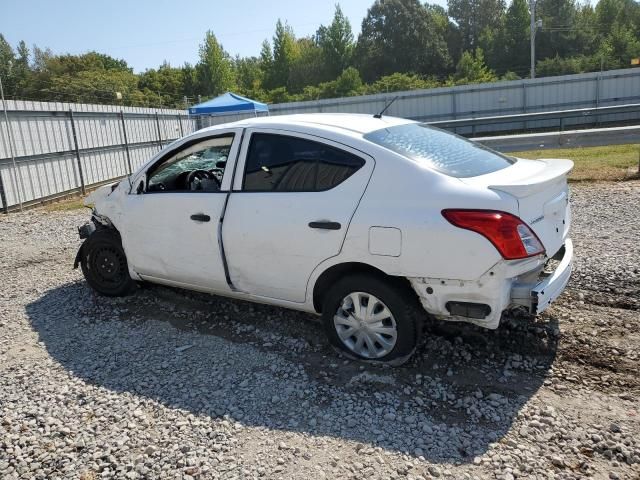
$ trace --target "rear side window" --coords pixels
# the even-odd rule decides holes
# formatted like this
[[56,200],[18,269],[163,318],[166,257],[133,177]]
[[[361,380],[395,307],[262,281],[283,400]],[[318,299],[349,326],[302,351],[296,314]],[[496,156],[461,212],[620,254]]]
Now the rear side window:
[[329,190],[340,184],[365,164],[364,160],[356,156],[321,143],[291,136],[268,134],[252,134],[251,141],[247,157],[243,182],[243,191],[273,191],[284,192]]
[[515,159],[505,156],[482,145],[468,140],[452,133],[422,124],[414,123],[395,126],[371,132],[363,136],[368,140],[450,176],[460,178],[471,177],[490,173],[505,168],[514,163]]

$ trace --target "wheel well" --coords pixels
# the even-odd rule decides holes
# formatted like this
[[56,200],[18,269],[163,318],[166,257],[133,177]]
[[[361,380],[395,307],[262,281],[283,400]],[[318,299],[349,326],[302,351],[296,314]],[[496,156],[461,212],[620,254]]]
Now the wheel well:
[[329,268],[322,273],[315,283],[313,291],[313,302],[314,308],[317,313],[321,313],[324,296],[330,287],[339,279],[345,276],[358,273],[374,276],[394,283],[404,289],[407,289],[415,294],[409,282],[406,278],[389,275],[377,268],[367,264],[356,262],[349,262],[335,265]]
[[108,217],[99,214],[93,211],[91,220],[95,225],[97,230],[104,229],[108,229],[113,230],[119,234],[119,232]]

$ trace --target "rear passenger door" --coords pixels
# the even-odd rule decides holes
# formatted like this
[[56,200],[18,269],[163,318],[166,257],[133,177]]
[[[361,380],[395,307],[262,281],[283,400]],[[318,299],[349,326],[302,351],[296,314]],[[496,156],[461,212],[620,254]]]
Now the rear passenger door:
[[339,253],[350,221],[372,173],[374,160],[362,153],[340,144],[313,136],[274,130],[250,129],[246,133],[234,181],[234,189],[230,197],[223,226],[223,240],[231,279],[235,287],[249,294],[301,303],[305,301],[307,281],[315,267],[326,259]]

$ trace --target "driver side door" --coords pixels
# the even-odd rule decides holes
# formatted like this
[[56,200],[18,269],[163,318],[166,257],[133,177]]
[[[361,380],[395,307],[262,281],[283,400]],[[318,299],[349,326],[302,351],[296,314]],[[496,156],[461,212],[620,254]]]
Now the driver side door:
[[218,239],[219,220],[230,185],[233,168],[240,142],[240,129],[231,129],[187,140],[152,163],[126,198],[124,219],[126,224],[122,237],[124,248],[131,268],[143,279],[197,290],[222,292],[230,290],[226,281]]

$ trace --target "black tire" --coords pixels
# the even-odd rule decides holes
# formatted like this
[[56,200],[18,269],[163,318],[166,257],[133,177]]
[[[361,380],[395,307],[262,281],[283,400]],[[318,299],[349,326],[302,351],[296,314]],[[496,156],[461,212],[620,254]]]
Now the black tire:
[[[399,279],[385,279],[365,274],[354,274],[342,278],[331,287],[324,297],[322,307],[322,319],[328,339],[333,346],[351,358],[379,363],[384,363],[394,365],[401,365],[409,359],[415,350],[420,340],[424,319],[426,315],[418,303],[417,296],[410,291],[410,287],[403,285]],[[353,292],[363,292],[377,297],[390,311],[395,321],[395,327],[397,335],[393,349],[385,355],[377,358],[373,358],[359,355],[345,345],[339,336],[334,321],[334,317],[342,305],[343,299]]]
[[87,282],[94,290],[103,295],[115,297],[128,295],[136,289],[136,284],[129,275],[127,260],[121,242],[120,235],[114,230],[107,229],[94,232],[90,237],[86,239],[81,248],[81,266],[83,274]]

